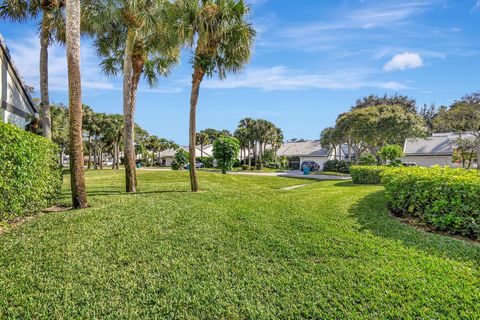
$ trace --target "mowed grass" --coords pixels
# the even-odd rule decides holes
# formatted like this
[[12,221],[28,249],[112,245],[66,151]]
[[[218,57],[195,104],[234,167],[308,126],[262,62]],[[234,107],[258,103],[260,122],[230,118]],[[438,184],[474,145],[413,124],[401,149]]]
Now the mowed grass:
[[[108,319],[329,319],[347,318],[386,319],[478,319],[480,315],[480,245],[417,230],[392,218],[384,206],[382,187],[356,186],[347,181],[314,182],[284,178],[228,175],[201,172],[200,179],[204,192],[193,194],[189,192],[188,172],[139,171],[139,194],[129,195],[123,193],[123,172],[106,170],[86,172],[91,207],[85,210],[44,214],[0,236],[0,318],[71,319],[103,318]],[[306,183],[304,187],[287,191],[282,188]],[[62,202],[69,203],[67,187]]]

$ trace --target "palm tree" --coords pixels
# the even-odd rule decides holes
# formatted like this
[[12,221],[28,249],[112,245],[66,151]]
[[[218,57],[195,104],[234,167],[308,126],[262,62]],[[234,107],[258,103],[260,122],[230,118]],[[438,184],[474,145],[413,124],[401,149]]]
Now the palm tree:
[[241,0],[176,0],[175,7],[176,24],[179,33],[185,40],[188,47],[195,48],[193,56],[191,60],[193,65],[192,85],[190,101],[189,146],[189,154],[191,189],[194,193],[199,191],[198,180],[195,165],[196,135],[196,115],[200,86],[205,75],[212,76],[216,71],[220,79],[225,79],[227,72],[236,73],[249,61],[255,32],[251,24],[245,20],[250,8]]
[[72,204],[74,208],[83,208],[87,207],[87,200],[85,184],[84,171],[83,145],[82,126],[82,112],[81,89],[80,62],[80,0],[66,0],[66,35],[67,57],[68,72],[69,104],[70,128],[69,134],[70,138],[70,164],[71,178]]
[[166,0],[151,1],[147,0],[126,0],[105,2],[98,0],[85,0],[83,13],[85,22],[84,31],[96,37],[95,45],[100,55],[106,59],[102,62],[103,70],[108,74],[116,74],[121,71],[123,75],[124,144],[126,183],[126,192],[136,192],[135,147],[135,129],[134,117],[137,91],[140,78],[143,74],[151,86],[157,85],[158,76],[167,76],[173,66],[178,63],[179,51],[179,42],[177,37],[169,28],[169,24],[165,22],[167,18],[167,10],[170,2]]
[[23,22],[29,19],[36,19],[41,15],[40,28],[40,61],[39,66],[40,80],[40,84],[42,127],[43,136],[49,139],[52,139],[51,124],[51,119],[48,86],[48,48],[51,43],[56,41],[65,42],[65,24],[63,10],[65,4],[65,0],[3,0],[0,4],[0,18],[18,22]]
[[199,144],[200,146],[201,153],[201,157],[203,157],[203,151],[204,145],[206,145],[210,143],[210,137],[208,133],[204,131],[200,131],[196,136],[196,144]]
[[245,118],[241,120],[240,121],[238,128],[241,129],[245,129],[246,133],[247,144],[248,156],[248,166],[251,167],[251,153],[252,143],[254,146],[254,130],[256,121],[254,119],[250,118]]

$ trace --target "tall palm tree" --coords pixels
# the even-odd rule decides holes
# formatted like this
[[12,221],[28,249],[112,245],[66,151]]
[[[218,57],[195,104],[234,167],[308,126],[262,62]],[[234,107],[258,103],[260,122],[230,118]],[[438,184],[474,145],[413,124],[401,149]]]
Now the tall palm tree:
[[240,121],[238,128],[241,129],[245,129],[247,142],[248,165],[251,166],[251,153],[252,145],[254,145],[254,130],[256,121],[253,119],[248,117],[241,120]]
[[201,156],[202,158],[204,153],[203,154],[204,145],[206,145],[210,143],[210,137],[208,133],[204,131],[201,131],[197,133],[196,138],[196,144],[200,144]]
[[69,99],[69,105],[70,127],[69,133],[70,139],[70,164],[71,178],[72,204],[74,208],[83,208],[87,207],[87,200],[85,184],[84,171],[83,145],[82,126],[82,112],[81,89],[80,62],[80,0],[66,0],[66,37],[67,53],[68,75]]
[[56,41],[65,42],[65,24],[63,10],[65,4],[65,0],[1,0],[0,7],[0,18],[18,22],[23,22],[29,19],[36,19],[41,16],[40,23],[40,62],[39,64],[41,105],[42,127],[43,136],[49,139],[52,139],[51,124],[51,118],[48,85],[48,48],[51,43]]
[[189,154],[191,189],[194,193],[199,191],[199,187],[195,164],[196,136],[196,113],[200,87],[205,75],[212,76],[216,71],[220,79],[225,79],[227,72],[236,73],[249,61],[255,32],[251,24],[245,20],[250,8],[241,0],[177,0],[175,4],[177,20],[176,25],[179,29],[179,34],[183,36],[188,47],[195,48],[192,59],[193,69],[190,103],[189,138]]
[[168,75],[172,67],[178,63],[179,51],[179,40],[166,23],[169,1],[163,0],[152,1],[148,0],[124,0],[116,1],[84,0],[83,20],[85,21],[84,30],[88,33],[96,37],[95,45],[100,55],[105,58],[102,62],[103,70],[108,74],[123,73],[123,101],[124,123],[124,144],[126,183],[126,192],[135,192],[137,185],[135,165],[136,160],[135,149],[135,126],[134,117],[137,91],[140,78],[143,74],[150,85],[155,86],[158,81],[158,77]]

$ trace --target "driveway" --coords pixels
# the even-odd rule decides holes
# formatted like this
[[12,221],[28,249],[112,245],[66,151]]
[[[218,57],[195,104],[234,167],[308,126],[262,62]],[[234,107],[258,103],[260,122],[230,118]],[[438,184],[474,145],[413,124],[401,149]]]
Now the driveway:
[[275,176],[282,177],[299,178],[317,180],[348,180],[352,178],[348,176],[343,176],[321,175],[304,175],[302,171],[298,170],[291,170],[286,172],[252,172],[246,171],[228,172],[228,174],[239,175],[243,175],[266,176]]

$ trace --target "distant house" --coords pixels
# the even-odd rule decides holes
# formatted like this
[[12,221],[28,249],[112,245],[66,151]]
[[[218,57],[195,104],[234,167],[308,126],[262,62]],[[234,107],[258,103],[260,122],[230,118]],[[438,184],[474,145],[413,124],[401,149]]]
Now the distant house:
[[[163,166],[171,166],[172,163],[175,157],[177,150],[173,149],[167,149],[167,150],[160,152],[160,156],[161,162]],[[213,157],[213,146],[211,145],[204,145],[203,148],[203,153],[200,146],[196,146],[196,157],[202,157],[202,153],[204,157]],[[184,146],[180,148],[183,148],[186,152],[190,151],[188,146]]]
[[17,69],[16,69],[5,42],[1,34],[0,35],[0,94],[1,98],[0,113],[0,121],[6,123],[11,123],[23,129],[37,116],[38,112],[37,108],[32,101],[30,95],[29,95]]
[[[295,169],[299,169],[302,162],[308,161],[312,161],[318,164],[322,171],[325,161],[333,159],[334,154],[333,150],[328,149],[322,147],[320,141],[316,139],[315,141],[290,142],[283,144],[277,152],[277,156],[282,157],[286,157],[289,161],[290,168]],[[338,149],[338,159],[340,159],[343,153]]]
[[457,148],[457,141],[459,138],[468,139],[473,139],[475,138],[473,134],[469,132],[447,132],[443,133],[434,133],[431,137],[425,138],[415,138],[407,139],[404,146],[404,162],[415,164],[419,166],[430,167],[434,165],[457,167],[461,165],[453,162],[453,157]]

